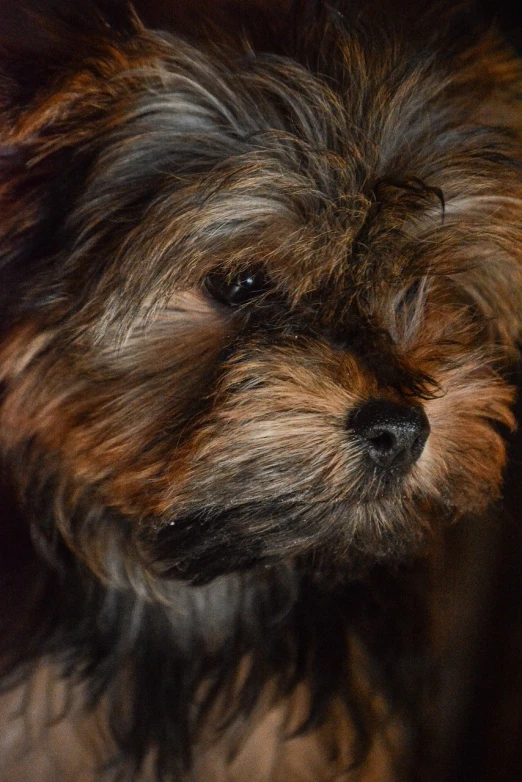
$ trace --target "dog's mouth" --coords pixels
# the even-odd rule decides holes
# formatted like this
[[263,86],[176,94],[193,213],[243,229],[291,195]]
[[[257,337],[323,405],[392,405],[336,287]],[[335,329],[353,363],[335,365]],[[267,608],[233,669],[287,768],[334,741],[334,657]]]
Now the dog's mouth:
[[325,565],[341,572],[350,573],[383,560],[402,559],[419,548],[425,538],[428,514],[434,511],[428,499],[408,498],[400,489],[402,482],[396,472],[391,471],[387,477],[375,483],[372,495],[353,503],[347,501],[317,502],[278,506],[272,503],[197,511],[142,529],[139,540],[141,556],[146,569],[156,577],[186,581],[195,584],[203,583],[228,573],[275,566],[290,560],[306,561],[324,570]]

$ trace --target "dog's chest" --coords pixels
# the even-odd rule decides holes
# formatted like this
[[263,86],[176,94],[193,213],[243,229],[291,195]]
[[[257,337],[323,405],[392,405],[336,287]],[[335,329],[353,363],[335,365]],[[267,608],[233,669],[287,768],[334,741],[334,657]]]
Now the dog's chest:
[[[376,733],[370,750],[363,764],[353,767],[354,730],[342,707],[334,702],[324,724],[301,735],[293,735],[306,708],[307,698],[306,688],[301,686],[290,697],[274,706],[259,703],[248,721],[237,721],[216,736],[217,720],[210,720],[194,750],[194,767],[184,778],[184,782],[347,782],[377,782],[384,779],[390,782],[398,778],[393,764],[404,738],[403,727],[395,720],[387,718],[385,704],[376,694],[371,698],[376,712],[383,721],[383,730]],[[68,687],[63,680],[56,680],[51,665],[41,664],[30,679],[0,696],[0,782],[95,782],[155,782],[155,756],[152,751],[139,772],[129,771],[116,762],[111,762],[115,749],[107,734],[103,702],[90,711],[85,711],[80,687]],[[176,774],[171,779],[182,782]]]

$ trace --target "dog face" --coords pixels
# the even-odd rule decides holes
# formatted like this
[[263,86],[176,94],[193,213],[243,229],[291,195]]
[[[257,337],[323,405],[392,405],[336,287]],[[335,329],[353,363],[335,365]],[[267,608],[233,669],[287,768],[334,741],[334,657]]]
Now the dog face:
[[519,333],[522,247],[520,159],[512,136],[487,124],[491,106],[506,114],[518,75],[508,56],[487,38],[468,53],[445,51],[422,62],[400,37],[365,35],[335,14],[317,23],[318,34],[306,43],[307,57],[263,53],[233,41],[216,49],[149,32],[130,14],[110,25],[92,18],[84,38],[70,20],[61,21],[59,50],[49,45],[32,70],[5,66],[1,248],[5,272],[16,286],[0,351],[3,392],[0,435],[5,459],[42,540],[53,541],[55,533],[102,578],[117,583],[155,580],[158,575],[200,581],[234,570],[292,560],[313,563],[314,569],[350,569],[407,552],[441,521],[482,507],[498,493],[505,452],[496,424],[512,427],[512,389],[502,378]]

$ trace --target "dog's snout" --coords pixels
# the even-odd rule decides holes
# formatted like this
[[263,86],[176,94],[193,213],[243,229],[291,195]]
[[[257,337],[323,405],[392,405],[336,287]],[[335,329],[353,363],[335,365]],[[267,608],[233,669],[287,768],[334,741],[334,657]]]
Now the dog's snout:
[[416,462],[423,450],[430,431],[428,419],[422,407],[403,405],[383,399],[369,399],[348,418],[348,427],[362,442],[367,455],[375,465],[383,469],[396,468],[407,468]]

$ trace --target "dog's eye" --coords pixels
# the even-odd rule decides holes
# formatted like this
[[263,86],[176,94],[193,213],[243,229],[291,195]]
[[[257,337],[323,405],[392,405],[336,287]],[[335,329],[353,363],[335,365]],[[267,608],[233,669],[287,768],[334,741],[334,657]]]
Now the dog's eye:
[[234,307],[244,304],[255,298],[265,291],[268,285],[265,275],[260,270],[248,270],[239,274],[232,279],[228,279],[216,273],[211,274],[206,277],[204,285],[207,292],[215,299],[229,306]]

